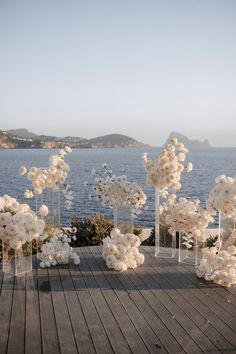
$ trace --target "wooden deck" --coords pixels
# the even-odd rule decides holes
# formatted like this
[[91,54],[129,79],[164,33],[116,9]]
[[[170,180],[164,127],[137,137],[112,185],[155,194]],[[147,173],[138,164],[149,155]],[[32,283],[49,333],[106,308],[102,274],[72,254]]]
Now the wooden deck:
[[18,354],[59,353],[122,353],[200,353],[236,353],[236,288],[226,289],[198,279],[192,266],[180,265],[174,260],[154,258],[154,248],[145,246],[141,248],[146,257],[145,264],[135,270],[130,270],[124,273],[117,273],[107,269],[101,255],[101,248],[93,247],[79,249],[82,263],[78,266],[73,265],[56,267],[48,270],[34,267],[33,274],[13,279],[0,272],[0,353]]

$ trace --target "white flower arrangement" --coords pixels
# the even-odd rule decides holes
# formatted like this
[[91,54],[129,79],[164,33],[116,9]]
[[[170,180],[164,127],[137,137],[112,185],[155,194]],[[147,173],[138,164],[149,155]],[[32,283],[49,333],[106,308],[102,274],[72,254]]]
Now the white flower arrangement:
[[149,160],[146,153],[143,154],[142,159],[147,175],[147,185],[151,187],[158,187],[161,195],[165,196],[167,189],[178,190],[181,188],[180,178],[183,171],[185,170],[188,172],[192,171],[193,166],[189,162],[185,167],[181,162],[185,161],[186,155],[188,151],[183,144],[178,142],[177,138],[173,138],[167,146],[161,153],[159,157],[155,161]]
[[[104,171],[104,175],[95,178],[95,184],[93,188],[97,200],[101,201],[104,206],[112,207],[119,206],[131,206],[134,215],[138,215],[140,213],[146,202],[146,196],[141,187],[135,183],[129,182],[125,175],[121,176],[117,176],[113,175],[111,170],[109,170],[106,164],[103,165]],[[95,177],[96,173],[96,170],[92,170],[91,172]],[[92,198],[92,196],[89,197]]]
[[224,216],[228,218],[236,218],[236,178],[226,177],[225,175],[221,175],[215,179],[216,184],[210,193],[209,197],[206,204],[209,212],[213,214],[217,212],[221,213]]
[[133,269],[140,265],[144,263],[145,258],[143,254],[140,253],[138,248],[142,242],[150,236],[150,230],[144,229],[140,237],[130,233],[125,234],[121,234],[120,230],[116,228],[111,231],[110,236],[107,236],[103,241],[103,250],[102,254],[108,268],[114,269],[117,271],[126,271],[129,267]]
[[[0,197],[0,238],[3,242],[7,242],[11,248],[17,249],[21,247],[27,242],[44,237],[44,233],[45,223],[43,219],[32,210],[28,204],[19,203],[16,199],[11,197],[7,195],[2,196],[4,197]],[[45,214],[47,206],[43,206],[39,214]]]
[[70,210],[74,204],[73,202],[74,198],[73,195],[73,191],[71,189],[71,185],[69,184],[65,184],[64,187],[64,189],[62,189],[62,192],[64,195],[65,200],[64,205],[66,210]]
[[41,247],[41,251],[38,255],[39,259],[41,260],[40,267],[44,268],[54,266],[58,264],[68,264],[70,259],[73,260],[74,264],[79,265],[80,261],[79,255],[74,252],[72,247],[70,246],[71,238],[66,235],[62,230],[58,229],[54,229],[52,236],[48,242],[44,243]]
[[184,245],[188,248],[192,248],[193,238],[194,238],[199,242],[204,242],[206,238],[204,231],[208,226],[209,223],[213,221],[211,214],[200,206],[200,200],[189,201],[185,198],[180,198],[178,202],[175,195],[171,195],[164,206],[168,213],[165,215],[166,223],[170,226],[169,231],[172,236],[177,232],[183,233],[184,237]]
[[[208,248],[203,249],[204,256],[199,266],[196,271],[196,273],[199,278],[203,278],[208,281],[212,281],[222,286],[229,287],[236,284],[236,230],[233,230],[230,237],[230,241],[231,245],[224,247],[224,244],[220,250],[219,245]],[[229,244],[229,240],[227,240],[227,244]]]
[[31,180],[32,186],[32,190],[26,190],[24,194],[24,198],[32,198],[34,194],[38,195],[42,194],[43,190],[47,188],[47,189],[51,189],[55,192],[59,192],[59,186],[65,183],[68,173],[70,169],[69,165],[64,161],[65,156],[72,151],[67,145],[65,148],[60,150],[58,154],[50,156],[49,160],[49,164],[48,168],[43,168],[31,167],[28,172],[26,166],[21,166],[19,170],[19,175],[25,175],[27,172],[27,177],[30,182]]

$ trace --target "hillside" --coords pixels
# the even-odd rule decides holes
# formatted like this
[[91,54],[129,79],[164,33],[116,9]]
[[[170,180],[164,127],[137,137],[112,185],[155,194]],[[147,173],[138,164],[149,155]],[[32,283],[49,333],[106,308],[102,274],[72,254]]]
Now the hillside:
[[169,136],[167,140],[164,145],[165,146],[167,145],[172,138],[176,138],[186,146],[186,148],[210,148],[211,146],[208,140],[206,138],[204,141],[194,140],[189,139],[189,138],[182,134],[176,132],[172,132]]
[[58,137],[42,135],[38,135],[30,132],[26,129],[13,129],[15,130],[0,131],[0,148],[4,149],[13,148],[60,148],[68,144],[73,148],[106,148],[129,147],[141,147],[145,145],[130,137],[120,134],[113,134],[97,137],[91,139],[87,139],[79,137]]

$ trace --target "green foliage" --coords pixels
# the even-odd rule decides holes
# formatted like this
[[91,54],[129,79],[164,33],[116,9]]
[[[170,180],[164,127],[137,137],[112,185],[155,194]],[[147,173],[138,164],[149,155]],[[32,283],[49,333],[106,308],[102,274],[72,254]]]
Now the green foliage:
[[69,235],[75,235],[77,238],[76,242],[72,240],[71,245],[72,247],[85,246],[102,245],[102,240],[107,236],[108,236],[113,228],[113,222],[101,214],[98,213],[91,217],[82,217],[80,218],[76,216],[72,216],[69,221],[71,228],[76,228],[77,230],[76,232],[68,231]]
[[214,237],[214,236],[209,237],[206,241],[205,247],[208,247],[209,248],[214,246],[216,241],[217,241],[218,237],[218,235]]

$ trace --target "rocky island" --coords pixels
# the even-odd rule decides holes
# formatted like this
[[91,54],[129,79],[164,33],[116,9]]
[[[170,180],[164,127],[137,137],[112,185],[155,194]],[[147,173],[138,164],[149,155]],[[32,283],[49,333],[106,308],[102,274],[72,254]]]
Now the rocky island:
[[189,138],[182,134],[176,132],[172,132],[169,136],[166,142],[165,142],[164,146],[166,146],[172,138],[177,138],[179,142],[183,143],[188,149],[195,148],[211,148],[211,146],[208,140],[206,138],[204,141],[194,140],[189,139]]

